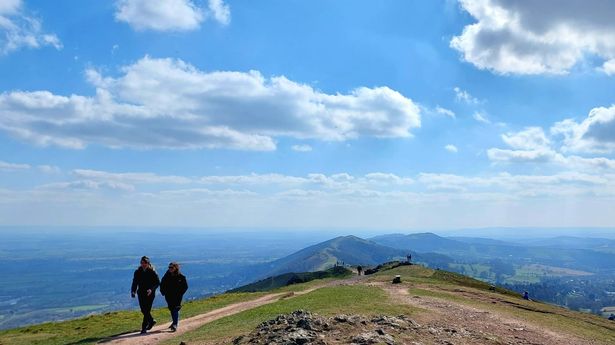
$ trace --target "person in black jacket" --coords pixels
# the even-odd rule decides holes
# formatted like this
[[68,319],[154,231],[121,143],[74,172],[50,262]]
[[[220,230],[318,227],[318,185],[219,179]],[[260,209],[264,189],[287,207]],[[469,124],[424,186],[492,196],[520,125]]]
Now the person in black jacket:
[[144,334],[153,327],[156,323],[151,314],[152,305],[154,301],[156,290],[160,284],[159,277],[147,256],[143,256],[140,262],[140,266],[134,273],[131,290],[131,295],[133,299],[137,295],[141,311],[143,315],[141,334]]
[[175,332],[177,330],[179,319],[179,311],[181,308],[181,302],[184,295],[188,288],[186,277],[180,272],[180,265],[176,262],[171,262],[168,267],[168,270],[163,277],[160,286],[160,292],[165,298],[172,317],[172,323],[170,327],[171,331]]

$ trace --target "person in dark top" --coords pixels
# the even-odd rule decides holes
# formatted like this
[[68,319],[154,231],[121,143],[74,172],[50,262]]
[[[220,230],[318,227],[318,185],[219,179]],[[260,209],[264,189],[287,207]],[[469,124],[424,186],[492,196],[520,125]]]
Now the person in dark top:
[[153,327],[156,323],[151,314],[152,305],[154,301],[156,290],[160,284],[159,277],[147,256],[143,256],[140,262],[140,266],[134,273],[131,290],[131,294],[132,298],[138,296],[139,305],[143,316],[141,334],[144,334]]
[[362,266],[358,265],[360,266],[357,266],[357,272],[359,276],[361,275],[363,270]]
[[172,323],[170,328],[173,333],[177,330],[179,319],[179,312],[181,308],[181,302],[184,295],[188,288],[187,279],[180,271],[180,265],[176,262],[171,262],[168,267],[168,270],[163,277],[160,286],[160,292],[165,298],[172,317]]

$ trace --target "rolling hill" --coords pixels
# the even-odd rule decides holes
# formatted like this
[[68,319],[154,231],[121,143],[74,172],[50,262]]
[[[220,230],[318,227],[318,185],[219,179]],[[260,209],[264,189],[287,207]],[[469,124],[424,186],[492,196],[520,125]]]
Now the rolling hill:
[[379,244],[403,250],[420,252],[424,251],[444,254],[456,260],[466,262],[476,262],[492,260],[504,260],[509,263],[521,265],[532,264],[540,264],[599,273],[613,273],[615,269],[612,263],[615,262],[615,253],[610,252],[599,249],[585,249],[586,243],[596,244],[601,242],[590,239],[583,241],[577,238],[576,242],[581,244],[581,247],[571,248],[571,238],[564,238],[554,241],[554,246],[538,245],[550,243],[544,239],[533,245],[523,245],[519,243],[512,243],[473,238],[459,239],[446,238],[430,233],[404,235],[400,234],[383,235],[371,238],[370,240]]
[[389,247],[354,236],[341,236],[336,238],[311,246],[285,257],[274,261],[266,265],[268,276],[291,272],[303,272],[320,271],[328,269],[339,261],[351,265],[375,265],[379,263],[399,258],[405,257],[406,251]]
[[[309,340],[321,339],[333,344],[359,343],[364,344],[384,343],[389,344],[543,344],[603,345],[615,343],[615,323],[597,316],[572,311],[540,302],[523,300],[518,294],[454,273],[414,265],[400,267],[368,276],[293,285],[293,291],[286,287],[265,293],[229,293],[185,304],[179,329],[176,333],[168,331],[169,317],[167,310],[159,309],[153,312],[160,323],[147,335],[138,335],[139,315],[137,311],[114,312],[70,321],[29,326],[0,332],[0,344],[12,345],[107,344],[141,345],[204,344],[296,344],[323,343]],[[401,276],[401,284],[390,284],[394,276]]]

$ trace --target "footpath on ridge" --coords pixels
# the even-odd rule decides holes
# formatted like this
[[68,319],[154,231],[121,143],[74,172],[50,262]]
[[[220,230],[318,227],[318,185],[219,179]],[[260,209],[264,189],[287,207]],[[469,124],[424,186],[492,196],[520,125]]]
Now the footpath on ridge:
[[[234,340],[235,344],[299,344],[328,345],[349,344],[427,344],[527,344],[560,345],[615,344],[615,323],[592,315],[580,313],[544,303],[524,300],[514,294],[478,281],[449,272],[435,271],[417,265],[391,270],[385,273],[327,281],[298,292],[278,292],[267,294],[253,300],[234,304],[180,321],[180,329],[174,333],[167,330],[168,323],[157,326],[146,335],[131,333],[111,337],[100,342],[106,344],[121,344],[150,345],[190,337],[189,333],[210,322],[264,305],[306,294],[322,288],[346,285],[370,286],[384,291],[387,302],[397,306],[408,306],[412,311],[403,315],[375,315],[345,314],[322,316],[308,309],[278,316],[261,324],[253,331],[215,340],[196,340],[195,344],[227,344]],[[392,280],[397,274],[401,274],[401,283],[392,285]]]
[[171,323],[160,324],[156,326],[145,335],[142,335],[138,332],[127,333],[108,338],[99,342],[99,344],[145,345],[153,345],[196,329],[210,322],[251,309],[264,305],[276,302],[282,299],[292,298],[298,296],[303,295],[324,287],[356,284],[367,276],[354,276],[347,279],[334,280],[297,292],[287,292],[273,293],[265,295],[253,300],[236,303],[211,311],[207,313],[180,320],[180,326],[176,332],[171,332],[168,328]]

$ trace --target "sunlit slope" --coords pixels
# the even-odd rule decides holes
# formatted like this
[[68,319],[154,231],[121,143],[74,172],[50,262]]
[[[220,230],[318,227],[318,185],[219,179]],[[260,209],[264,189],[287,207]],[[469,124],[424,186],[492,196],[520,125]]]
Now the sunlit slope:
[[[228,344],[240,336],[248,337],[258,325],[279,315],[302,309],[327,317],[343,314],[358,315],[369,318],[377,315],[406,316],[416,323],[415,327],[393,334],[396,342],[402,344],[417,341],[423,344],[461,343],[466,344],[538,343],[543,344],[611,344],[615,342],[615,323],[592,315],[575,312],[543,303],[523,300],[519,295],[458,274],[437,270],[432,270],[419,265],[400,267],[373,275],[349,285],[325,287],[301,296],[286,298],[274,303],[230,316],[204,325],[196,330],[165,340],[163,344],[177,344],[182,341],[188,344]],[[394,275],[401,275],[402,284],[390,284]],[[363,332],[362,327],[359,323],[356,328],[357,335]]]
[[[392,334],[397,343],[409,343],[419,341],[424,344],[439,344],[444,342],[472,344],[530,343],[553,344],[611,344],[615,342],[615,323],[592,315],[575,312],[543,303],[523,300],[516,294],[461,275],[440,270],[433,270],[419,265],[403,266],[358,279],[356,276],[335,281],[330,279],[293,285],[292,292],[287,287],[259,293],[229,293],[216,297],[188,303],[183,310],[184,325],[192,317],[235,303],[254,300],[266,294],[280,294],[272,303],[256,307],[198,325],[187,332],[167,335],[159,340],[163,344],[177,344],[183,341],[189,344],[230,344],[236,337],[247,336],[261,323],[282,314],[302,309],[327,317],[344,314],[370,318],[377,315],[404,316],[414,321],[413,327]],[[137,312],[116,312],[77,320],[39,325],[0,332],[0,344],[90,344],[108,340],[112,335],[137,330],[140,316]],[[158,310],[155,315],[159,322],[168,323],[167,310]],[[401,275],[402,284],[391,284],[392,278]],[[135,341],[146,341],[154,338],[135,337]]]

